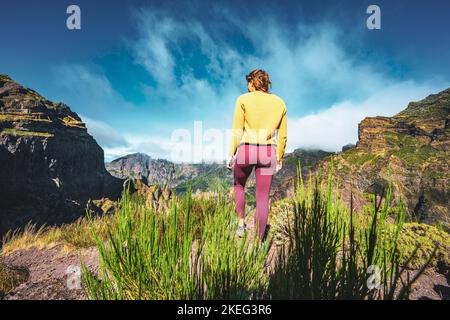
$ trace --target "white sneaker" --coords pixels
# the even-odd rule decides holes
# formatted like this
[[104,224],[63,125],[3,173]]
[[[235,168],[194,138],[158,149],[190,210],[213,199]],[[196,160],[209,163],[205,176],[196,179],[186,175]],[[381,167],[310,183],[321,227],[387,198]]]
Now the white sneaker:
[[246,227],[244,226],[238,226],[236,230],[236,235],[241,238],[244,237],[246,231]]

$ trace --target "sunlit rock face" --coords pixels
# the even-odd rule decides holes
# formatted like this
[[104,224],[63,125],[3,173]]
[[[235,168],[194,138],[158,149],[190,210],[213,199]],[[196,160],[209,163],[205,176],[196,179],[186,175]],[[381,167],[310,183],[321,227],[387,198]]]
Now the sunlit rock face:
[[50,225],[73,221],[83,214],[87,200],[108,197],[117,197],[121,189],[122,181],[111,176],[105,169],[103,150],[88,133],[85,125],[77,114],[73,112],[66,105],[49,101],[34,91],[24,87],[4,75],[0,75],[0,223],[0,235],[7,230],[23,227],[27,222]]
[[335,174],[340,177],[347,189],[347,199],[351,189],[359,194],[360,200],[373,192],[380,192],[388,187],[389,182],[392,183],[394,203],[399,203],[401,198],[404,203],[408,212],[415,218],[431,224],[438,223],[449,228],[450,224],[450,199],[449,188],[450,175],[449,168],[450,150],[449,134],[450,112],[450,88],[437,94],[431,95],[422,101],[410,103],[406,109],[393,117],[372,117],[364,119],[359,126],[359,140],[356,147],[334,157]]

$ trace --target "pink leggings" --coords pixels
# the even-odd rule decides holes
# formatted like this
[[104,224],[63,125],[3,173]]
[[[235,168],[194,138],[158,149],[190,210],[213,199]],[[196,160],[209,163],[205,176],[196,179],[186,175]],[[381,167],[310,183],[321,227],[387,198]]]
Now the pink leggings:
[[245,218],[245,184],[253,169],[256,168],[255,172],[256,180],[256,203],[255,226],[261,240],[264,238],[269,212],[269,194],[273,176],[276,166],[276,154],[274,146],[266,145],[241,145],[238,149],[234,169],[234,177],[235,199],[236,212],[239,218]]

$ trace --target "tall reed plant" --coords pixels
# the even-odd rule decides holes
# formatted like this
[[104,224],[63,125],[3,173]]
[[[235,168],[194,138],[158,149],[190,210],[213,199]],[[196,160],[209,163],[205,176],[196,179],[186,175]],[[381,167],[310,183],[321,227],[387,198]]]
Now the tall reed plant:
[[86,293],[92,299],[248,299],[262,291],[267,284],[264,272],[264,265],[268,246],[252,242],[249,238],[239,239],[235,236],[236,220],[232,206],[219,194],[213,207],[209,203],[208,208],[213,211],[202,219],[196,219],[192,217],[193,200],[190,191],[182,200],[172,200],[170,211],[159,212],[140,198],[124,194],[116,214],[117,222],[108,232],[107,241],[96,235],[100,258],[100,268],[98,274],[93,274],[83,267],[83,277]]

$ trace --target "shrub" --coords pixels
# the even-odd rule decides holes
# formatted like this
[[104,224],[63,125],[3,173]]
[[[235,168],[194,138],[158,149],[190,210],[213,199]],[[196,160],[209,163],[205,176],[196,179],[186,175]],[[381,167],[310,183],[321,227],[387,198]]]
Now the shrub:
[[415,256],[410,263],[410,267],[415,269],[420,268],[425,262],[436,247],[436,253],[430,264],[431,267],[438,269],[444,273],[450,271],[450,237],[447,233],[429,225],[418,223],[405,223],[400,234],[398,241],[399,250],[403,259],[405,260],[418,248]]

